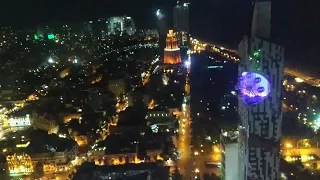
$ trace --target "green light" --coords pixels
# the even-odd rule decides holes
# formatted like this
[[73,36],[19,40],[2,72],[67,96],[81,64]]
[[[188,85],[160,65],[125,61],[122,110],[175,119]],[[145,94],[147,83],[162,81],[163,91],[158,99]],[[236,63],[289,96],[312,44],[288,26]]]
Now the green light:
[[254,54],[254,57],[258,57],[259,56],[259,52],[254,52],[253,56]]
[[35,34],[34,37],[35,40],[39,40],[39,36]]
[[48,39],[53,40],[51,39],[55,39],[55,35],[51,34],[48,34]]

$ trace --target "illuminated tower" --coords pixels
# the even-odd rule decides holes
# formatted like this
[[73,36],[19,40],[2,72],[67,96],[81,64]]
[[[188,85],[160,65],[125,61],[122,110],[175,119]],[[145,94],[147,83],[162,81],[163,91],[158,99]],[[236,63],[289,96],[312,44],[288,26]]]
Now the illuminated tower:
[[167,34],[166,43],[166,48],[164,50],[164,64],[177,64],[181,63],[180,48],[178,46],[177,39],[174,33],[173,34],[173,30],[169,30],[169,33]]
[[241,125],[239,128],[239,180],[276,180],[280,179],[279,163],[280,159],[280,143],[282,120],[281,91],[283,78],[284,56],[284,48],[280,46],[270,42],[271,8],[271,2],[266,0],[258,0],[253,5],[253,18],[250,36],[245,36],[239,45],[239,54],[241,58],[239,66],[239,82],[238,86],[240,95],[238,111],[241,119]]

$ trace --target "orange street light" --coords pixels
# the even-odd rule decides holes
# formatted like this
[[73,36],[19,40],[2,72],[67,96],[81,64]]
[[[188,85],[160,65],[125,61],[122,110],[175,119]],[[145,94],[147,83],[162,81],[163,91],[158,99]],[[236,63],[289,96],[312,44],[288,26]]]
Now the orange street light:
[[195,170],[195,173],[199,173],[200,171],[197,167]]
[[293,147],[292,144],[288,143],[285,144],[285,145],[287,149],[289,149]]
[[219,153],[220,151],[219,147],[215,146],[214,147],[214,151],[215,153]]

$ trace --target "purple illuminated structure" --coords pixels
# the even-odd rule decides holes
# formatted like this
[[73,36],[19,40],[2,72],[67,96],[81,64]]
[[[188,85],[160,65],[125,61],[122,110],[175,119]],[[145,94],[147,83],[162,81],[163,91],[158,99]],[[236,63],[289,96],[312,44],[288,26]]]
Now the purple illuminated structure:
[[270,91],[270,84],[268,80],[260,74],[256,73],[247,72],[243,72],[239,78],[238,84],[237,87],[239,90],[240,94],[240,98],[243,99],[243,102],[248,105],[255,105],[261,103],[268,95]]

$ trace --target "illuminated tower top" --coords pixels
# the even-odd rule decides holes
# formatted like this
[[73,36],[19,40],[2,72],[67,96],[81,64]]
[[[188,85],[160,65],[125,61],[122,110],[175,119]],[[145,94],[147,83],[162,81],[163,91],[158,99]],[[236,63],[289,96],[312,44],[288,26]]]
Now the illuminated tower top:
[[252,21],[252,27],[251,32],[252,30],[252,36],[260,38],[265,40],[269,40],[270,39],[271,23],[271,1],[261,0],[257,0],[254,4],[253,18]]
[[173,31],[174,30],[169,30],[169,33],[167,34],[166,43],[166,49],[171,50],[169,49],[174,50],[179,50],[178,43],[177,44],[177,39]]
[[177,38],[176,37],[173,31],[174,30],[169,30],[169,33],[167,34],[166,43],[166,48],[164,50],[164,63],[167,64],[177,64],[181,62],[180,49],[178,46]]

